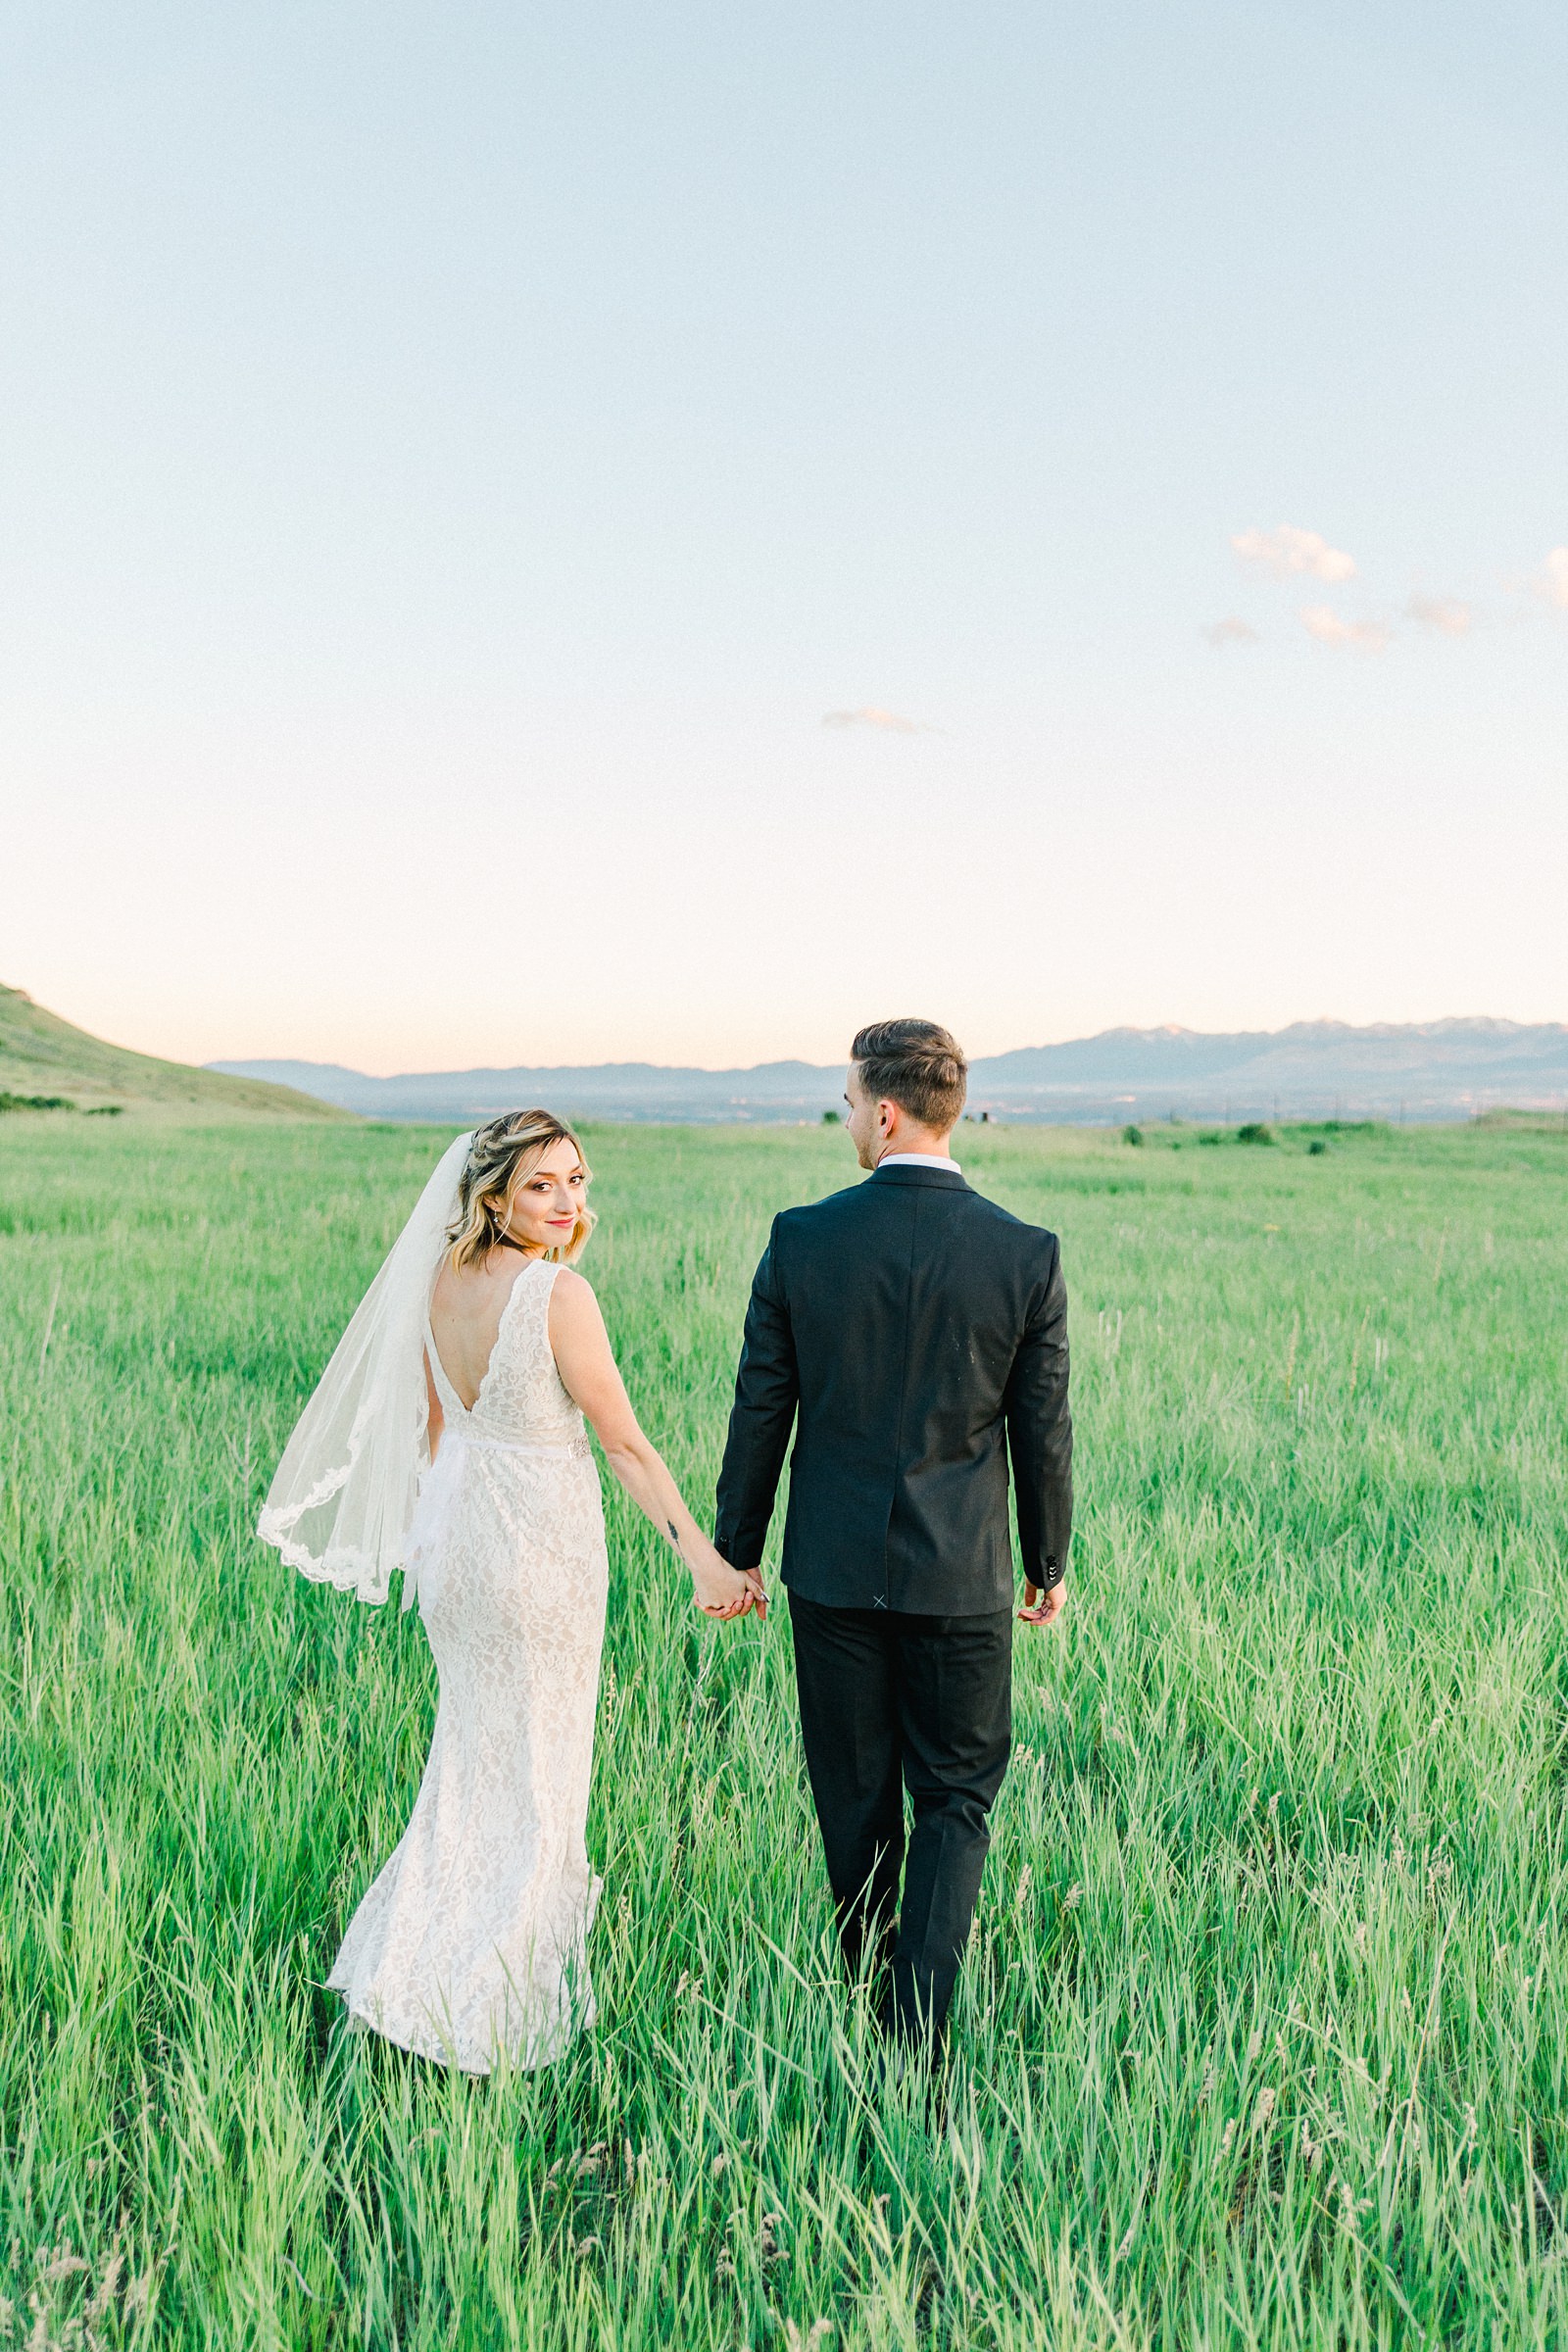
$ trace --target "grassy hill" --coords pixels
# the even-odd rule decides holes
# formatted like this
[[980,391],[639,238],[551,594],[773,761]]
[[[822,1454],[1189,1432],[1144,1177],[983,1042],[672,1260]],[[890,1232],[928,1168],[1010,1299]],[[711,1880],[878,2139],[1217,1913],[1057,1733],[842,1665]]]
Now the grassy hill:
[[233,1077],[138,1054],[95,1038],[34,1003],[24,992],[0,985],[0,1095],[62,1099],[83,1109],[152,1105],[194,1108],[214,1113],[244,1112],[335,1120],[351,1115],[319,1100],[269,1082]]

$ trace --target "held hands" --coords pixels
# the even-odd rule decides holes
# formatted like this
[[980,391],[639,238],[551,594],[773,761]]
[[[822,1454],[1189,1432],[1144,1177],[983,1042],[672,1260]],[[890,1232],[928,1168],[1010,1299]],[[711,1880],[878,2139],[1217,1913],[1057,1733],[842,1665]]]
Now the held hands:
[[760,1568],[740,1573],[726,1562],[711,1544],[703,1539],[700,1552],[695,1545],[690,1547],[695,1556],[688,1559],[693,1579],[695,1604],[707,1615],[725,1620],[739,1618],[753,1610],[765,1622],[768,1602]]
[[1019,1621],[1033,1626],[1050,1627],[1058,1620],[1065,1606],[1066,1585],[1064,1578],[1053,1587],[1043,1591],[1025,1580],[1025,1607],[1018,1612]]

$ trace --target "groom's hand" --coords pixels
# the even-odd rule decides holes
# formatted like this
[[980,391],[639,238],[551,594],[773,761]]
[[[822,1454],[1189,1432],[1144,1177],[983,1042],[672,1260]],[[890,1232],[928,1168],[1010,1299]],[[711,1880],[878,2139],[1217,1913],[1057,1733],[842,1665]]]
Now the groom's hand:
[[1020,1623],[1048,1627],[1055,1623],[1064,1609],[1066,1596],[1066,1582],[1064,1577],[1054,1586],[1043,1591],[1025,1580],[1025,1607],[1018,1612]]

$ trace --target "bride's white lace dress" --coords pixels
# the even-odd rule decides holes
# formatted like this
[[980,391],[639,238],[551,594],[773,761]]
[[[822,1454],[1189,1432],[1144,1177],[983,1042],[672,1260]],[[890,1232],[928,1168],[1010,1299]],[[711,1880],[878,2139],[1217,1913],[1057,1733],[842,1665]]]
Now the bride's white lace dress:
[[514,2066],[550,2064],[594,2014],[585,1947],[599,1889],[583,1843],[608,1578],[601,1493],[581,1418],[559,1378],[546,1324],[557,1266],[533,1259],[519,1269],[472,1412],[456,1396],[426,1327],[426,1351],[444,1414],[444,1430],[410,1530],[409,1558],[417,1573],[418,1603],[439,1673],[439,1704],[428,1762],[406,1834],[354,1914],[328,1980],[357,2018],[401,2046],[479,2074],[490,2071],[503,2051]]

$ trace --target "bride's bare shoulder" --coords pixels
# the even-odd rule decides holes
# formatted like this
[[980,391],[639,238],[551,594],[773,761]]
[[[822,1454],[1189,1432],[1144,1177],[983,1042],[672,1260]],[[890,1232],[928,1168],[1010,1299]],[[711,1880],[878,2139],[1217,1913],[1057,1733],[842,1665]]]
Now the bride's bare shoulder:
[[601,1362],[609,1346],[604,1320],[595,1292],[587,1280],[569,1268],[562,1266],[553,1285],[549,1303],[548,1324],[550,1343],[560,1364],[573,1367],[582,1374]]
[[591,1284],[570,1266],[560,1266],[552,1292],[552,1310],[559,1306],[570,1315],[597,1310],[597,1298]]

